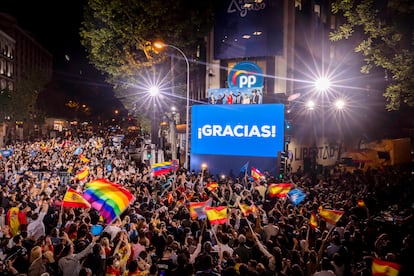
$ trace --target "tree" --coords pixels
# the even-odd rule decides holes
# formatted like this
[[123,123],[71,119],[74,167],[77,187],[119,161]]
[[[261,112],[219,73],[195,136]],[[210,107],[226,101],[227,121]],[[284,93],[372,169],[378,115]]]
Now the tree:
[[404,106],[414,107],[414,73],[413,30],[412,17],[414,14],[414,3],[410,0],[385,0],[381,1],[369,0],[336,0],[332,5],[332,13],[344,16],[345,22],[339,25],[335,31],[330,34],[331,41],[338,41],[351,38],[354,34],[360,34],[361,38],[355,49],[356,53],[361,53],[364,57],[364,64],[361,68],[361,72],[368,74],[375,68],[382,68],[385,72],[386,89],[383,95],[386,100],[386,108],[388,111],[397,110]]
[[14,120],[20,120],[29,119],[31,115],[37,113],[36,103],[39,92],[43,89],[48,81],[47,76],[42,72],[33,71],[31,72],[27,72],[23,75],[22,79],[17,82],[14,90],[7,93],[8,97],[7,98],[6,104],[3,105],[3,112]]
[[140,73],[147,68],[163,61],[165,56],[159,55],[151,46],[152,41],[159,40],[175,45],[183,50],[191,57],[196,55],[198,45],[203,42],[206,35],[212,29],[213,21],[214,0],[200,1],[184,0],[168,1],[156,0],[150,1],[128,0],[88,0],[80,33],[82,44],[86,49],[90,63],[92,64],[107,77],[107,81],[113,84],[120,98],[127,106],[130,102],[128,97],[122,97],[122,93],[126,93],[127,88],[138,84]]

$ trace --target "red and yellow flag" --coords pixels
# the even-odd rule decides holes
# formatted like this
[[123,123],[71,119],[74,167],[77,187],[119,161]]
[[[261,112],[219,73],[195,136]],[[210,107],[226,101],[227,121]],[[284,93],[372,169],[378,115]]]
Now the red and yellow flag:
[[251,176],[252,176],[254,180],[258,180],[260,178],[265,176],[257,169],[253,167],[251,169]]
[[205,208],[211,206],[212,202],[212,200],[211,198],[207,200],[202,202],[189,202],[189,206],[188,208],[190,213],[190,217],[193,219],[197,219],[198,218],[200,214],[205,213]]
[[79,156],[80,160],[85,163],[91,162],[89,161],[91,160],[86,157],[81,153]]
[[63,199],[62,205],[63,207],[76,208],[90,208],[91,206],[89,202],[82,197],[82,195],[75,190],[69,187]]
[[327,222],[333,225],[335,225],[340,219],[344,213],[344,211],[335,210],[325,209],[321,208],[323,207],[319,207],[319,216]]
[[400,266],[399,264],[391,262],[385,261],[383,261],[379,259],[374,259],[372,265],[372,275],[375,276],[396,276],[399,274]]
[[312,229],[316,229],[318,226],[318,224],[315,213],[313,212],[312,211],[309,221],[309,225]]
[[246,217],[250,214],[257,212],[257,208],[254,204],[250,206],[244,203],[239,203],[239,207],[241,210],[244,216]]
[[227,207],[223,206],[219,206],[217,207],[207,207],[205,208],[206,214],[208,219],[212,225],[217,224],[223,224],[227,222]]
[[170,193],[169,192],[167,196],[168,204],[171,204],[173,201],[173,195]]
[[364,200],[363,199],[359,199],[357,202],[357,206],[360,207],[365,207],[366,206]]
[[207,183],[206,188],[210,191],[212,192],[218,189],[218,183],[216,182],[209,182],[211,183]]
[[270,184],[268,187],[268,193],[270,197],[277,197],[275,196],[282,198],[286,197],[288,192],[291,190],[292,185],[288,183],[284,183],[282,184]]
[[76,173],[76,178],[80,181],[81,181],[85,180],[88,175],[89,175],[89,171],[88,167],[86,167]]

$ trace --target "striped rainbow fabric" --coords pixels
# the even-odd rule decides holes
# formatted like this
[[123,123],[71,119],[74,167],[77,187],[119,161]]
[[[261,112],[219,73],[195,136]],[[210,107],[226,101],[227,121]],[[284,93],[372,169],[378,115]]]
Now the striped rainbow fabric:
[[86,184],[86,189],[83,194],[83,197],[90,203],[92,207],[99,211],[100,215],[105,219],[107,223],[110,223],[126,209],[134,199],[134,196],[126,189],[120,185],[111,182],[105,179],[96,179]]

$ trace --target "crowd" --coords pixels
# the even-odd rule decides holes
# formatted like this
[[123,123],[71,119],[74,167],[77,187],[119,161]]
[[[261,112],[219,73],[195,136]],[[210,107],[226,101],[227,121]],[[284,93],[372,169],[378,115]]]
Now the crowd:
[[[399,276],[412,275],[413,271],[414,176],[406,168],[394,167],[348,173],[335,168],[321,175],[306,174],[300,171],[292,174],[289,181],[307,195],[297,206],[286,198],[270,197],[264,192],[268,184],[280,182],[269,175],[266,179],[254,180],[247,176],[223,179],[209,174],[208,170],[199,172],[182,170],[154,177],[149,166],[130,160],[126,146],[114,146],[109,139],[93,136],[88,138],[56,138],[34,143],[16,143],[11,146],[12,156],[0,158],[0,239],[0,275],[61,275],[66,276],[89,275],[181,275],[264,275],[323,276],[372,275],[371,267],[374,259],[398,264]],[[97,178],[103,178],[126,187],[136,197],[131,205],[114,221],[106,223],[95,209],[62,208],[62,200],[69,186],[82,194],[87,182]],[[188,207],[189,202],[204,201],[211,198],[213,206],[228,206],[227,223],[213,225],[206,219],[192,219]],[[319,218],[317,227],[310,227],[309,221],[312,214],[317,214],[320,208],[345,211],[335,226]],[[86,166],[90,169],[87,179],[80,181],[75,173]],[[240,202],[257,208],[245,217],[239,207]],[[213,192],[207,189],[205,184],[214,181],[219,182],[219,188]],[[62,181],[60,171],[70,174],[69,181]],[[97,225],[103,225],[102,233],[94,233],[93,228]],[[87,162],[74,153],[80,147]]]

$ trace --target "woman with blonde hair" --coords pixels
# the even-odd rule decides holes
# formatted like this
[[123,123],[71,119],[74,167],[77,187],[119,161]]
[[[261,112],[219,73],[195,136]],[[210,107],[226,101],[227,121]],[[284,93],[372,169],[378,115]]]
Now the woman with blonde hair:
[[30,252],[29,262],[30,264],[28,271],[28,276],[36,276],[41,275],[41,274],[46,272],[46,267],[43,262],[42,255],[42,248],[39,246],[34,246]]

